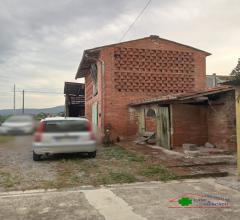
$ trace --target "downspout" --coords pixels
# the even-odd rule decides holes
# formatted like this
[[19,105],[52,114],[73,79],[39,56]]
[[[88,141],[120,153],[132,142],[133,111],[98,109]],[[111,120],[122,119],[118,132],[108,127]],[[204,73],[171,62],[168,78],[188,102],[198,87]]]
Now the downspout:
[[97,58],[91,57],[86,54],[85,56],[88,58],[92,59],[96,61],[99,61],[101,64],[101,70],[102,80],[101,85],[102,83],[101,99],[101,128],[104,136],[105,131],[104,133],[104,108],[105,102],[104,104],[105,88],[105,64],[103,60],[99,58]]
[[101,107],[101,120],[102,124],[101,125],[103,134],[103,136],[105,132],[104,129],[104,110],[105,102],[104,104],[105,98],[104,100],[105,94],[105,64],[103,60],[101,59],[99,59],[100,63],[101,63],[101,67],[102,83],[101,82],[102,86],[102,90],[101,93],[102,91],[101,98],[102,99],[101,102],[102,100]]

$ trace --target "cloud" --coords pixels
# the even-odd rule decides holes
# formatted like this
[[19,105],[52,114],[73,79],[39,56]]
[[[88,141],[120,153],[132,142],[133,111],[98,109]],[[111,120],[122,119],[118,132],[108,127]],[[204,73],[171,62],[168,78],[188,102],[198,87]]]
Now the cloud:
[[[25,89],[32,90],[62,91],[64,81],[74,81],[74,77],[84,49],[96,47],[106,44],[118,42],[122,35],[146,3],[146,0],[123,0],[119,1],[105,0],[51,0],[47,1],[17,0],[0,0],[0,25],[1,29],[0,40],[0,108],[10,108],[12,104],[12,96],[11,92],[14,82],[19,90]],[[226,0],[153,0],[151,4],[126,37],[125,40],[133,39],[153,34],[203,49],[214,54],[208,58],[207,67],[208,73],[216,72],[222,74],[228,74],[236,64],[239,53],[240,38],[238,37],[240,33],[238,22],[240,18],[240,2],[236,0],[231,0],[231,4]],[[57,95],[49,97],[45,95],[29,95],[27,107],[48,107],[64,103],[64,97]]]

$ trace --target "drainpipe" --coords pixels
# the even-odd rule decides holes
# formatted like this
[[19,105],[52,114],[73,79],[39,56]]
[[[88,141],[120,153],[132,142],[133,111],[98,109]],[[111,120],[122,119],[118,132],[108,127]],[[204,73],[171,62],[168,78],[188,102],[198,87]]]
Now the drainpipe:
[[105,94],[105,64],[103,60],[101,59],[98,60],[101,62],[101,66],[102,82],[102,89],[101,93],[102,91],[101,97],[102,95],[101,100],[102,98],[101,102],[102,100],[101,107],[101,119],[102,123],[101,125],[103,134],[105,133],[104,130],[104,118],[105,120],[104,114],[105,98],[104,100]]
[[96,61],[99,61],[101,64],[101,70],[102,80],[101,85],[102,83],[101,99],[101,128],[104,135],[104,110],[105,102],[104,104],[105,99],[104,101],[105,91],[105,64],[103,60],[99,58],[97,58],[91,57],[86,54],[85,57],[92,59]]

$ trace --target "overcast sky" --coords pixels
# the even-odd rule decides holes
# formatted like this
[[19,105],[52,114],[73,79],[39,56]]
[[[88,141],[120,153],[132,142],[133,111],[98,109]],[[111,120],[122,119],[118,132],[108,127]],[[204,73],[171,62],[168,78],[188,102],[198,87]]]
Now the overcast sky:
[[[74,81],[74,77],[84,49],[118,42],[122,35],[144,6],[148,0],[44,0],[40,1],[26,0],[0,0],[0,109],[7,108],[12,108],[13,103],[12,92],[14,82],[19,90],[27,90],[57,92],[63,92],[64,81]],[[152,0],[151,4],[125,38],[127,40],[148,36],[152,34],[202,49],[213,54],[207,58],[207,73],[229,74],[236,65],[240,54],[240,0]],[[27,108],[50,107],[64,104],[64,95],[43,95],[26,93],[26,101],[25,105]],[[21,108],[21,94],[17,93],[17,107]]]

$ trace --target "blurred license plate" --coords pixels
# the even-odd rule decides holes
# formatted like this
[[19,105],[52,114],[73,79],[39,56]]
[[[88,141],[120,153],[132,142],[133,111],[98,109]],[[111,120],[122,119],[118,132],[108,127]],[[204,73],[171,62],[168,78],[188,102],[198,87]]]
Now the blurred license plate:
[[64,142],[77,140],[79,138],[75,137],[55,137],[55,140],[60,141],[64,141]]
[[12,129],[7,132],[12,133],[18,133],[23,131],[16,129]]

